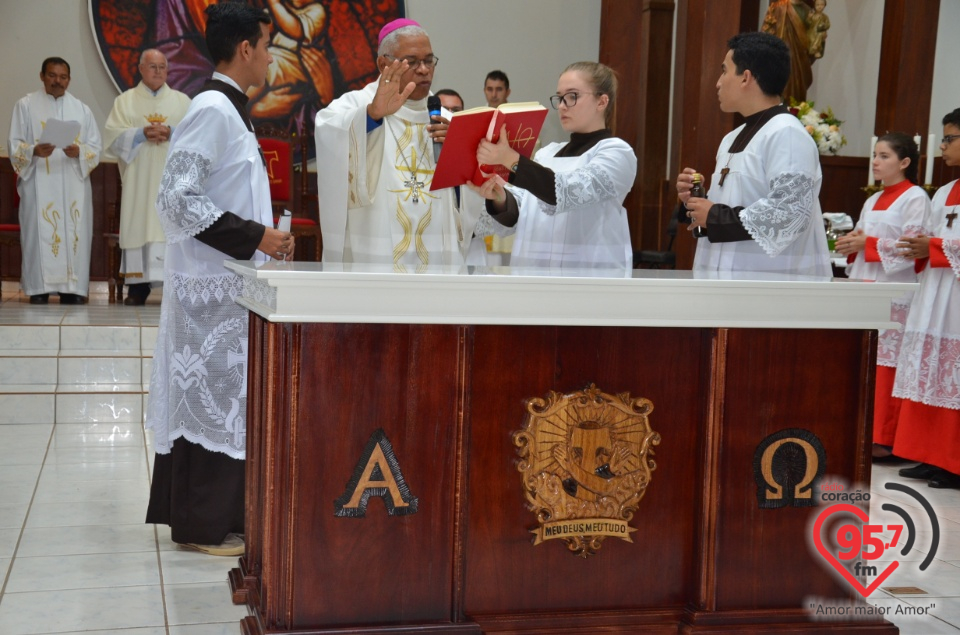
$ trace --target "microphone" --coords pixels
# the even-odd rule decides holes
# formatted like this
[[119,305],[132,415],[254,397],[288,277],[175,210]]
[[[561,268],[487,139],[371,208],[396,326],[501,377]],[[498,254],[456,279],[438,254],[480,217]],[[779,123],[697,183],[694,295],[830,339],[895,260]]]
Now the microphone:
[[[441,102],[439,97],[435,95],[432,95],[427,97],[427,106],[429,113],[431,123],[435,123],[433,117],[437,117],[441,116]],[[433,144],[435,163],[439,160],[442,144],[434,140]]]

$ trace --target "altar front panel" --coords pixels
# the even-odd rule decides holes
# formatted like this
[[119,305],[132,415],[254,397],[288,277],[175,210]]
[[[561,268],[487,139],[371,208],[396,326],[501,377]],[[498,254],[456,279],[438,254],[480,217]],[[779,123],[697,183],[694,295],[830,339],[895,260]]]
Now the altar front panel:
[[[693,551],[701,475],[698,426],[705,395],[700,390],[710,335],[701,329],[477,326],[474,333],[470,411],[465,599],[465,613],[483,622],[483,614],[514,614],[526,611],[571,612],[600,607],[610,610],[636,610],[671,607],[681,610],[692,594],[696,568]],[[545,397],[550,390],[570,394],[593,384],[608,394],[626,393],[653,401],[650,425],[663,439],[652,457],[656,462],[651,483],[632,520],[632,543],[608,536],[597,553],[584,559],[569,552],[561,538],[534,545],[531,530],[539,523],[525,500],[512,433],[522,428],[528,399]]]
[[[299,326],[301,346],[299,421],[296,444],[304,452],[292,486],[300,492],[296,505],[291,579],[292,627],[301,628],[322,624],[449,621],[453,581],[452,554],[459,398],[457,362],[461,354],[460,328],[452,326],[362,325],[320,324]],[[381,498],[371,497],[364,518],[334,516],[334,500],[343,495],[371,436],[381,428],[394,449],[402,474],[419,504],[415,514],[390,517]]]

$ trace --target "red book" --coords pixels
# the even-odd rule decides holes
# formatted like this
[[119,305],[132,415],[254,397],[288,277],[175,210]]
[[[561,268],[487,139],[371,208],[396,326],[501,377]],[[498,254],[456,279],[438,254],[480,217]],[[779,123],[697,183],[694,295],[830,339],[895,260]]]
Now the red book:
[[479,166],[476,157],[477,149],[481,140],[485,138],[494,143],[498,141],[501,127],[506,124],[509,143],[512,148],[527,158],[531,156],[547,113],[546,108],[536,102],[505,103],[497,108],[481,107],[453,113],[430,188],[430,191],[462,185],[469,181],[479,186],[488,178],[498,172],[505,180],[510,172],[505,166]]

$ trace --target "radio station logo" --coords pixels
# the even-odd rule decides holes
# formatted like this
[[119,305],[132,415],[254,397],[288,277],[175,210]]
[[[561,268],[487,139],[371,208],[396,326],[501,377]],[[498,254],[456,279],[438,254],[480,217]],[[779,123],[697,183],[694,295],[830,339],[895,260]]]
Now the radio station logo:
[[[934,560],[939,544],[939,523],[931,505],[920,493],[908,486],[898,483],[885,483],[885,489],[906,494],[922,506],[923,514],[914,507],[912,512],[917,518],[900,506],[892,503],[882,504],[881,509],[899,517],[902,522],[886,523],[872,522],[865,508],[870,500],[870,492],[857,489],[849,490],[840,482],[823,482],[818,489],[818,503],[827,505],[816,516],[812,523],[811,540],[813,549],[837,576],[866,599],[903,564],[899,558],[884,558],[889,551],[905,558],[913,549],[925,548],[927,555],[918,567],[924,572]],[[917,521],[923,521],[924,513],[931,529],[930,544],[917,544]]]

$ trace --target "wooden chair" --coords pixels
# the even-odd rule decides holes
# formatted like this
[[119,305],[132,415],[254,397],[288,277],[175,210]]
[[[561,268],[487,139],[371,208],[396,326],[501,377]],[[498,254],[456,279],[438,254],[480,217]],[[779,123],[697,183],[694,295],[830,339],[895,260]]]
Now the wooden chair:
[[[11,223],[0,223],[0,246],[20,247],[20,235],[21,229],[19,224]],[[12,192],[12,205],[13,209],[18,209],[19,203],[19,195],[16,188],[17,175],[14,171],[12,181],[13,185]],[[0,252],[0,282],[3,278],[2,269],[3,254]]]
[[[298,238],[303,237],[308,238],[313,247],[312,254],[314,260],[319,261],[321,252],[321,240],[319,223],[302,215],[302,207],[297,199],[293,176],[295,135],[293,139],[287,132],[271,126],[258,127],[255,131],[266,161],[275,223],[285,208],[292,212],[291,232]],[[310,253],[298,248],[296,257],[301,260],[311,260],[302,256]]]

